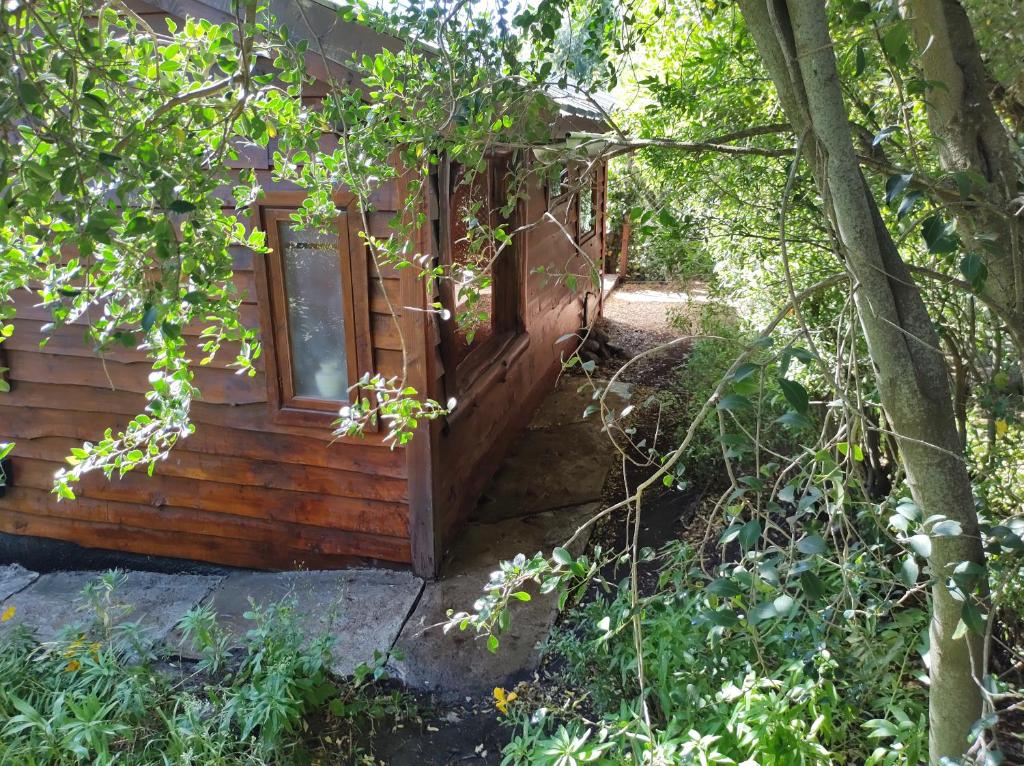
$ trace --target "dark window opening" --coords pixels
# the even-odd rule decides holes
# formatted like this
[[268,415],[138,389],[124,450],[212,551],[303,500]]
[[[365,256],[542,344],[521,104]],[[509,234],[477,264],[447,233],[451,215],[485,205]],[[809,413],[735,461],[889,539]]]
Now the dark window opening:
[[451,310],[453,323],[455,376],[458,390],[465,391],[524,328],[523,310],[519,294],[522,284],[516,238],[503,243],[493,235],[495,228],[503,224],[506,231],[511,231],[517,218],[515,210],[505,219],[502,209],[507,198],[505,187],[512,157],[492,157],[483,169],[473,172],[455,163],[451,165],[448,204],[450,240],[450,274],[454,304]]

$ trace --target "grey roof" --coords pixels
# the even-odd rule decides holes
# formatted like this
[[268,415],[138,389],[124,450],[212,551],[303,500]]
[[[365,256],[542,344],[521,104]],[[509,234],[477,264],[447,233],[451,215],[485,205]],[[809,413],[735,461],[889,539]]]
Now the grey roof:
[[562,114],[592,119],[604,123],[606,115],[615,110],[615,102],[609,94],[600,92],[588,93],[570,84],[565,88],[554,85],[547,87],[546,91],[560,108]]

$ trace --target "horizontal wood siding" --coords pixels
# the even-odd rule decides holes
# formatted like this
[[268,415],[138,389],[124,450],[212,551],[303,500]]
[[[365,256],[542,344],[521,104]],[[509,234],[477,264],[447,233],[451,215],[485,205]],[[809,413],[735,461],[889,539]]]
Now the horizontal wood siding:
[[[581,246],[588,256],[584,258],[565,234],[575,235],[575,208],[568,196],[552,211],[565,230],[549,220],[529,229],[526,234],[526,298],[525,325],[528,347],[495,373],[491,384],[472,392],[472,396],[459,404],[461,410],[441,436],[437,457],[436,507],[441,509],[446,540],[450,546],[453,530],[473,507],[508,448],[517,431],[526,425],[539,403],[551,390],[563,359],[571,350],[571,343],[557,344],[559,338],[581,327],[583,291],[589,289],[589,259],[599,264],[603,251],[604,205],[603,189],[599,192],[595,234]],[[527,223],[541,221],[547,202],[539,180],[529,190],[525,213]],[[539,266],[548,272],[579,274],[579,293],[571,293],[562,279],[536,272]]]
[[[210,365],[194,368],[201,397],[192,408],[195,433],[180,442],[149,478],[143,470],[110,480],[91,474],[76,489],[76,501],[58,501],[51,491],[53,476],[75,445],[101,439],[106,428],[118,429],[143,410],[151,365],[142,350],[117,348],[104,351],[101,358],[85,339],[86,320],[45,333],[51,316],[30,291],[16,295],[15,333],[3,346],[12,391],[0,395],[0,441],[14,441],[12,485],[0,500],[0,531],[66,540],[90,547],[272,569],[337,567],[374,561],[411,562],[407,461],[403,450],[390,450],[376,434],[361,440],[333,440],[329,425],[307,426],[277,419],[270,378],[277,372],[265,357],[257,360],[255,376],[239,375],[231,365],[238,350],[227,343]],[[369,294],[363,302],[369,307],[373,366],[388,376],[402,373],[402,339],[390,307],[401,313],[398,273],[369,264]],[[263,313],[264,256],[239,249],[235,254],[235,283],[242,301],[242,320],[249,327],[259,327]],[[270,194],[295,191],[270,181],[271,151],[248,147],[231,166],[256,168]],[[396,193],[391,184],[376,193],[369,225],[377,236],[386,236]],[[157,31],[166,31],[165,14],[149,4],[132,0],[131,7]],[[185,330],[194,362],[204,357],[199,336],[206,325],[199,323]],[[307,95],[314,99],[325,91],[314,84]]]

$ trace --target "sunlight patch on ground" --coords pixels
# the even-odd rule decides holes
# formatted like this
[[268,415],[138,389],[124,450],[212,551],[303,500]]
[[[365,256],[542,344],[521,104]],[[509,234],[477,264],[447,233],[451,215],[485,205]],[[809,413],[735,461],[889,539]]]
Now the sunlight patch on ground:
[[615,299],[629,303],[669,303],[673,304],[696,303],[706,303],[710,300],[705,292],[677,292],[654,289],[620,290],[615,293]]

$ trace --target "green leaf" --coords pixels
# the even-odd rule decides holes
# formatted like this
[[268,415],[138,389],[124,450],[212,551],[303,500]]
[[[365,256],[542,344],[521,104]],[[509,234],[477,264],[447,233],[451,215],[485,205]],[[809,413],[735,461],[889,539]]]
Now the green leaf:
[[716,406],[718,410],[727,411],[731,411],[752,408],[752,403],[748,398],[738,394],[729,394],[722,397]]
[[750,377],[760,369],[760,365],[752,363],[746,363],[739,366],[732,375],[732,379],[737,382],[742,381]]
[[805,594],[810,598],[815,599],[819,598],[826,593],[826,588],[822,580],[814,573],[808,570],[806,570],[800,573],[800,581],[801,587]]
[[982,614],[973,601],[966,601],[962,609],[961,619],[969,630],[977,635],[985,635],[986,617]]
[[778,616],[773,602],[761,602],[747,612],[747,620],[750,625],[755,625],[768,619],[774,618]]
[[913,551],[924,558],[926,558],[931,555],[932,545],[930,537],[925,534],[918,534],[909,538],[907,543]]
[[958,246],[958,242],[954,233],[955,225],[944,220],[941,215],[935,214],[922,221],[921,232],[930,253],[941,255],[954,253]]
[[969,253],[962,259],[959,267],[961,272],[967,280],[976,291],[983,288],[987,275],[987,268],[981,257],[976,253]]
[[895,134],[899,132],[900,128],[898,126],[892,125],[884,128],[873,137],[872,146],[877,146]]
[[913,178],[913,174],[899,174],[888,177],[885,189],[885,200],[886,204],[891,204],[902,193]]
[[33,82],[26,80],[21,80],[18,84],[18,90],[21,98],[27,105],[31,106],[37,104],[41,101],[41,93],[39,89]]
[[194,211],[197,207],[192,203],[181,199],[177,199],[170,204],[169,207],[170,211],[175,213],[182,214]]
[[930,533],[933,536],[958,536],[962,534],[962,527],[960,523],[954,520],[947,519],[943,521],[939,522],[932,526]]
[[882,48],[888,58],[898,67],[902,68],[909,63],[914,54],[914,49],[910,46],[909,35],[909,26],[904,22],[897,22],[884,35],[882,39]]
[[802,430],[810,427],[813,423],[804,415],[794,411],[788,411],[775,420],[776,422],[794,430]]
[[557,563],[564,566],[569,566],[573,563],[574,559],[571,553],[566,549],[562,547],[557,547],[553,550],[552,557]]
[[900,565],[900,578],[908,587],[912,587],[916,584],[919,577],[920,570],[916,559],[912,556],[905,556]]
[[739,621],[735,611],[728,609],[721,609],[719,610],[712,610],[702,613],[703,616],[716,626],[725,627],[734,627]]
[[496,653],[499,647],[500,643],[499,639],[494,634],[488,635],[487,644],[488,651],[492,653]]
[[802,415],[806,415],[809,407],[809,396],[805,388],[799,382],[784,378],[780,378],[778,382],[788,402],[796,411]]
[[848,10],[848,16],[850,20],[855,22],[860,21],[867,17],[871,12],[872,8],[871,4],[865,0],[858,0],[851,4]]
[[773,601],[773,605],[776,612],[779,616],[788,616],[795,612],[797,604],[796,600],[787,594],[782,594]]
[[744,551],[752,549],[758,542],[762,534],[762,527],[758,519],[752,519],[744,524],[739,530],[738,539],[741,547]]
[[141,326],[144,332],[148,333],[155,323],[157,316],[157,311],[155,307],[150,306],[145,311],[141,320]]
[[717,578],[709,583],[706,590],[713,595],[725,598],[729,598],[741,595],[742,591],[739,587],[732,579],[724,578]]
[[899,728],[891,722],[884,719],[872,719],[863,723],[863,727],[869,731],[868,736],[872,738],[890,738],[899,736]]
[[901,219],[911,212],[918,204],[924,200],[924,194],[918,191],[912,191],[905,196],[897,209],[897,217]]
[[797,544],[798,550],[807,555],[819,555],[823,553],[827,550],[827,545],[824,539],[816,534],[810,534],[801,539]]

